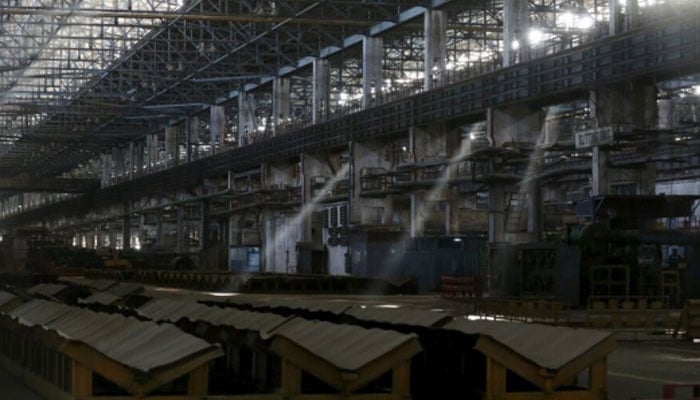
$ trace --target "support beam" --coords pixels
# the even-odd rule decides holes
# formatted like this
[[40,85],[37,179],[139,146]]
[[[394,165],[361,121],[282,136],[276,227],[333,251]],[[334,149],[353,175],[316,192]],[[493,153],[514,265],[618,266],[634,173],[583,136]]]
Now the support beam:
[[325,59],[315,59],[313,62],[313,79],[312,118],[312,122],[315,124],[323,120],[327,117],[329,110],[329,95],[330,73],[330,62]]
[[447,46],[447,39],[446,35],[447,29],[447,12],[439,10],[426,10],[424,17],[424,89],[429,90],[437,86],[441,86],[446,70]]
[[383,41],[381,37],[372,37],[366,36],[363,40],[362,70],[363,72],[363,90],[362,107],[367,108],[376,105],[381,93],[382,79]]

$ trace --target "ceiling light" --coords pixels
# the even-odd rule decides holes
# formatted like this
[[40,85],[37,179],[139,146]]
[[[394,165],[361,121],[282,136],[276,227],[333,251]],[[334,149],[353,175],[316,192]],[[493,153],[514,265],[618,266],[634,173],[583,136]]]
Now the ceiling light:
[[528,40],[530,44],[535,45],[543,41],[544,39],[544,34],[541,30],[536,28],[532,28],[528,33]]

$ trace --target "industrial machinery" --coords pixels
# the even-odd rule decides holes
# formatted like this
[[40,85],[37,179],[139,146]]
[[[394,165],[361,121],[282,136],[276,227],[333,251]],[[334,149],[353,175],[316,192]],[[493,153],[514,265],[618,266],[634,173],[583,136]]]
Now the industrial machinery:
[[578,223],[567,226],[565,237],[558,241],[524,244],[499,243],[490,246],[487,291],[491,297],[509,296],[554,298],[573,306],[584,304],[589,296],[665,296],[672,305],[680,305],[684,299],[700,296],[700,232],[692,230],[686,222],[691,219],[699,196],[625,196],[595,196],[577,204],[575,210]]

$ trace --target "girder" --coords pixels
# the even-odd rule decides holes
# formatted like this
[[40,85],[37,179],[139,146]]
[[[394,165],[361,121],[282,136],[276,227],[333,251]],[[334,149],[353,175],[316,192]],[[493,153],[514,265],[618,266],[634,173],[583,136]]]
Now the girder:
[[[635,80],[650,81],[667,79],[681,73],[700,73],[700,48],[696,44],[700,38],[700,19],[692,15],[671,18],[620,37],[612,37],[569,51],[456,82],[450,85],[374,108],[290,132],[237,149],[109,187],[96,192],[90,205],[102,207],[124,201],[195,186],[201,184],[205,178],[230,171],[239,172],[258,168],[262,163],[297,158],[303,153],[311,153],[345,145],[351,141],[359,141],[398,134],[414,126],[427,126],[434,123],[468,119],[484,114],[488,108],[527,102],[537,102],[542,105],[560,102],[564,99],[576,99],[592,88]],[[39,218],[59,211],[60,207],[53,205],[6,218],[3,222],[9,225]],[[669,152],[677,159],[683,159],[697,151],[697,142],[678,151],[675,147],[661,148],[661,152]],[[552,177],[559,173],[554,170],[542,170],[543,177]],[[66,200],[65,205],[82,204],[86,199]]]

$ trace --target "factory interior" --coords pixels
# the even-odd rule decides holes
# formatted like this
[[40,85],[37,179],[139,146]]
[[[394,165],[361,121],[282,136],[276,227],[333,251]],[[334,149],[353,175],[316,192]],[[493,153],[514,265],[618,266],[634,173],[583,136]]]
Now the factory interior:
[[700,0],[0,0],[0,400],[700,400]]

